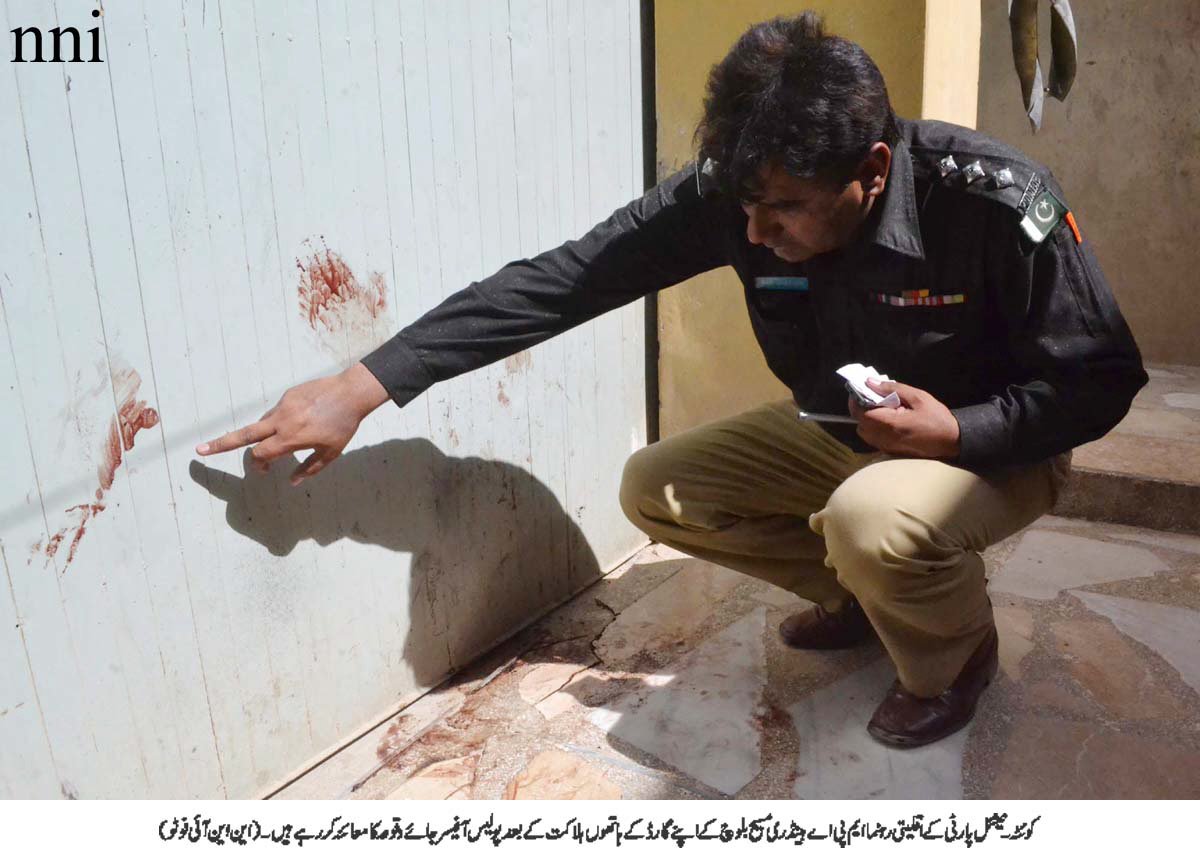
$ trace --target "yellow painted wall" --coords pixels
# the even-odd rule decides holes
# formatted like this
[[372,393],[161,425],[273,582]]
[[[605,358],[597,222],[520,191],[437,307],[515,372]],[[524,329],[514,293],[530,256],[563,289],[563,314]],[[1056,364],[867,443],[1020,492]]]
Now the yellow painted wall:
[[[973,123],[978,70],[978,6],[961,0],[941,0],[942,8],[930,9],[935,40],[926,45],[926,3],[921,0],[831,0],[803,3],[774,0],[657,0],[655,7],[657,133],[658,174],[661,179],[693,159],[692,135],[701,114],[704,87],[710,67],[721,59],[749,24],[775,16],[813,9],[824,15],[827,31],[857,41],[872,56],[885,77],[894,109],[904,117],[921,116],[924,99],[936,106],[936,117],[968,124]],[[703,422],[733,414],[767,400],[787,397],[791,394],[768,370],[752,333],[740,284],[730,268],[703,275],[659,294],[659,329],[660,433],[664,437]],[[965,28],[955,26],[946,16],[965,16]],[[974,68],[961,58],[974,55]]]
[[980,4],[964,0],[925,0],[924,71],[922,85],[921,117],[952,122],[976,128],[980,59],[981,13]]

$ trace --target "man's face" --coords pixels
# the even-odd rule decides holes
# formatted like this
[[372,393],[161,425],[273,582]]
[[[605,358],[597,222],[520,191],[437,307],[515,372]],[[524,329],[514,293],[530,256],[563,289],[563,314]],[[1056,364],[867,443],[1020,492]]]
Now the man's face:
[[847,246],[867,215],[876,194],[858,177],[842,188],[812,179],[799,179],[774,166],[761,168],[760,177],[762,190],[760,199],[753,202],[742,202],[742,207],[748,217],[747,237],[750,242],[768,247],[781,259],[794,263],[802,262],[814,256]]

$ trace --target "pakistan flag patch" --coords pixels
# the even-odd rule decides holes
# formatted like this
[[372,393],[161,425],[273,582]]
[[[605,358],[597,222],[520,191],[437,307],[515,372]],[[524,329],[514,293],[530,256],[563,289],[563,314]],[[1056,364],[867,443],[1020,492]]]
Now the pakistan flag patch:
[[1053,228],[1067,213],[1066,207],[1048,190],[1044,190],[1029,206],[1025,211],[1021,224],[1022,229],[1036,244],[1044,240]]

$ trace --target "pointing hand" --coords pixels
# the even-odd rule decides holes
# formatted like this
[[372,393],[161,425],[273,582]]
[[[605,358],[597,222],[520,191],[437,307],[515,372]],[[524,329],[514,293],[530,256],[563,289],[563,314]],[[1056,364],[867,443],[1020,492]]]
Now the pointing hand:
[[291,483],[296,485],[319,472],[342,452],[366,415],[388,399],[387,391],[361,362],[341,373],[303,383],[287,390],[278,403],[255,422],[225,434],[196,448],[198,455],[211,455],[253,444],[251,457],[255,467],[265,473],[273,460],[300,450],[314,451],[292,472]]

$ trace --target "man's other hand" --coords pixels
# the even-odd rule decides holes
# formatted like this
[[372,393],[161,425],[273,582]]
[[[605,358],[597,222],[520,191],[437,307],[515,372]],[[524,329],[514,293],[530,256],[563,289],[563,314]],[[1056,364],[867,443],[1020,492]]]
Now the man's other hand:
[[251,457],[256,469],[265,473],[273,460],[300,450],[314,451],[292,472],[291,483],[295,485],[316,474],[339,455],[349,442],[365,416],[388,399],[387,392],[375,377],[360,362],[339,374],[309,381],[291,388],[284,393],[279,402],[256,422],[235,430],[196,447],[199,455],[213,455],[253,444]]
[[868,386],[883,396],[895,391],[901,401],[900,407],[863,409],[851,397],[849,403],[850,414],[858,421],[857,434],[870,445],[886,453],[925,458],[955,459],[959,454],[959,426],[957,420],[945,405],[926,391],[898,382],[868,380]]

